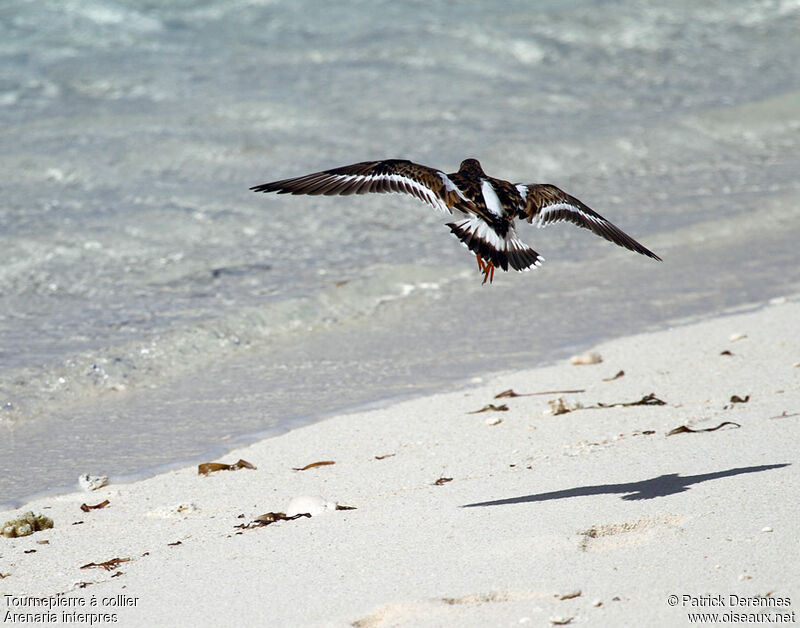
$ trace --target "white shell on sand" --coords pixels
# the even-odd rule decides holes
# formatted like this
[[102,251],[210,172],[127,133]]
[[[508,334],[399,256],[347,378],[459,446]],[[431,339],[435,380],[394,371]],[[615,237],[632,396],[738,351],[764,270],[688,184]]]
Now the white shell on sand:
[[730,342],[734,342],[747,338],[747,335],[743,333],[739,332],[738,333],[734,333],[730,335],[728,339]]
[[288,505],[285,513],[288,518],[300,514],[308,514],[312,516],[318,515],[326,511],[336,510],[337,506],[335,502],[331,502],[320,496],[301,496],[291,499]]
[[88,474],[84,474],[78,477],[78,485],[85,491],[91,491],[99,489],[108,484],[108,476],[92,476]]
[[572,400],[567,400],[562,397],[556,398],[558,399],[548,401],[549,409],[544,411],[544,415],[553,415],[555,416],[568,413],[583,407],[580,402]]
[[588,365],[597,364],[602,362],[602,356],[597,352],[587,352],[573,356],[572,356],[570,360],[571,364],[576,365]]
[[485,420],[485,424],[489,426],[497,425],[503,421],[500,417],[490,417]]

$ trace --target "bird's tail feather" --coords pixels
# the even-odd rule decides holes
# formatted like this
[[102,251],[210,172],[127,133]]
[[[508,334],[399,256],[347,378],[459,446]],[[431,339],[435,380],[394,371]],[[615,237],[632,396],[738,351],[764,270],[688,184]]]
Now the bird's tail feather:
[[476,216],[469,216],[458,221],[447,223],[451,231],[466,247],[486,260],[491,261],[494,266],[507,270],[511,268],[518,271],[525,271],[540,265],[545,260],[537,252],[519,240],[513,230],[509,231],[505,237],[501,237],[483,220]]

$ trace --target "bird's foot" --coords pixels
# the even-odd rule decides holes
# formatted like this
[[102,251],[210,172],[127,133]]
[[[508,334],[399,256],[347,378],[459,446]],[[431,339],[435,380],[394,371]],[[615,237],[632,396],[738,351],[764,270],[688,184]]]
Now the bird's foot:
[[485,284],[488,280],[491,285],[493,281],[495,267],[492,262],[484,262],[484,267],[482,270],[484,274],[484,278],[482,283]]
[[476,258],[478,266],[480,272],[485,272],[485,267],[486,263],[483,260],[480,254],[476,253]]

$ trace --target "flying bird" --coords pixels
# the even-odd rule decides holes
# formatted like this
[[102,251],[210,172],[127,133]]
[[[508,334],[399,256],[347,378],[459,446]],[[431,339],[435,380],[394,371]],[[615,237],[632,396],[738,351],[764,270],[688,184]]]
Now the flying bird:
[[551,184],[516,184],[486,175],[477,159],[465,159],[457,172],[448,174],[439,170],[406,160],[389,159],[380,161],[362,162],[293,178],[258,185],[249,189],[258,192],[275,192],[279,194],[340,195],[375,193],[406,193],[454,217],[446,226],[475,255],[484,283],[493,281],[495,269],[525,271],[540,265],[545,259],[518,237],[515,222],[518,218],[541,227],[557,222],[567,221],[584,228],[618,245],[659,261],[659,257],[579,200]]

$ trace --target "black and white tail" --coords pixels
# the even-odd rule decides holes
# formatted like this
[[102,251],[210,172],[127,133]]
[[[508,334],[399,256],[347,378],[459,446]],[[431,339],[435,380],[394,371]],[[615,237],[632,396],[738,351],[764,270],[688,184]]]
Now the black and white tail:
[[470,215],[458,221],[446,224],[456,237],[470,250],[489,261],[495,266],[507,271],[510,267],[518,271],[526,271],[541,264],[545,260],[537,252],[519,240],[512,226],[504,238],[498,235],[485,221],[478,217]]

